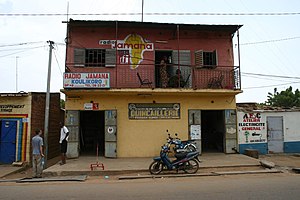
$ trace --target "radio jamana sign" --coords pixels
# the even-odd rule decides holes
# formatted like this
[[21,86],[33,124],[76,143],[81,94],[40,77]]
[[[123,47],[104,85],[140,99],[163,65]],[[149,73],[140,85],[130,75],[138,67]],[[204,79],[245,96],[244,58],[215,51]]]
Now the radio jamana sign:
[[64,73],[64,88],[110,88],[110,73]]

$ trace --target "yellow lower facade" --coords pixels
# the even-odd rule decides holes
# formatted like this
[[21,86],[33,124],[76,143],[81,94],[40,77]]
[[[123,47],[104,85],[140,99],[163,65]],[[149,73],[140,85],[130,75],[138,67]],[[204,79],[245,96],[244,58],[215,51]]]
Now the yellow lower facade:
[[[147,89],[85,90],[63,90],[62,92],[66,94],[66,115],[65,124],[70,130],[70,138],[68,152],[68,157],[76,157],[85,154],[96,155],[98,150],[98,154],[110,157],[150,157],[158,155],[161,147],[166,142],[167,134],[167,130],[173,137],[176,132],[181,140],[195,139],[191,132],[194,126],[199,128],[197,139],[200,152],[211,151],[218,151],[226,153],[233,153],[237,144],[236,123],[236,107],[235,96],[239,91],[220,90],[216,92],[215,90],[169,89]],[[220,142],[215,145],[216,141]]]

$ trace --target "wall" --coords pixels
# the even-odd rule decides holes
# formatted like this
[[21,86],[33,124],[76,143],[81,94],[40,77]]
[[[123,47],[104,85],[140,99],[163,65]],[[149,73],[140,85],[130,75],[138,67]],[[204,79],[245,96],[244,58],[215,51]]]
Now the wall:
[[[179,137],[184,140],[188,138],[188,109],[218,110],[229,109],[235,109],[235,99],[231,96],[217,96],[213,97],[203,96],[193,96],[170,94],[153,94],[150,96],[145,96],[134,94],[118,94],[110,95],[112,94],[99,95],[93,94],[85,95],[83,92],[78,99],[73,100],[69,98],[66,102],[66,110],[83,110],[84,104],[92,101],[95,103],[99,103],[99,110],[117,110],[117,146],[118,150],[117,155],[119,157],[151,157],[159,154],[160,146],[166,142],[167,135],[166,130],[168,129],[170,134],[174,134],[175,132],[179,133]],[[152,103],[154,102],[159,103],[180,103],[181,110],[180,114],[182,118],[178,119],[152,120],[128,120],[128,103]]]
[[[60,129],[59,122],[61,121],[60,100],[60,93],[51,93],[50,98],[49,116],[48,133],[48,159],[52,158],[59,155],[60,154],[59,137],[60,133]],[[44,130],[45,116],[45,108],[46,94],[44,93],[31,93],[32,97],[31,125],[31,129],[32,137],[34,136],[35,132],[36,129],[40,129]]]
[[266,119],[264,115],[261,114],[263,113],[257,112],[244,112],[239,111],[237,112],[238,132],[238,147],[239,147],[238,151],[243,154],[243,152],[244,154],[246,149],[258,149],[260,154],[266,154],[267,152],[267,130]]
[[297,112],[290,111],[286,112],[264,112],[263,114],[265,117],[270,116],[282,116],[283,118],[283,124],[284,142],[284,152],[287,153],[300,153],[300,126],[299,121],[300,117],[300,113],[299,111]]
[[[286,153],[300,152],[300,123],[299,125],[300,112],[282,111],[275,111],[247,112],[243,112],[239,111],[237,117],[238,115],[238,122],[239,152],[244,154],[245,149],[258,149],[261,154],[268,154],[267,131],[267,116],[283,116],[283,127],[284,147],[283,151]],[[246,130],[242,130],[242,126],[240,126],[244,119],[243,116],[248,115],[252,115],[254,120],[258,120],[257,123],[261,123],[261,126],[250,126],[250,128],[257,128],[261,130],[249,130],[250,134],[247,143],[246,138],[247,133],[245,135]],[[254,132],[261,135],[259,136],[250,136]],[[260,116],[259,118],[255,117],[258,114]]]
[[[19,127],[17,131],[16,140],[16,161],[29,161],[30,159],[30,145],[31,131],[30,133],[31,127],[30,119],[31,117],[31,96],[24,96],[20,97],[0,97],[0,119],[8,119],[16,121],[18,121],[18,125]],[[4,106],[8,106],[6,105],[20,106],[20,108],[4,109],[3,105]]]
[[[0,97],[0,119],[9,119],[18,121],[19,125],[19,128],[17,132],[16,145],[16,161],[24,161],[31,162],[31,139],[35,134],[35,129],[40,129],[44,130],[45,110],[45,101],[46,93],[40,93],[34,92],[27,95],[29,96],[15,97]],[[59,149],[59,123],[61,120],[60,97],[60,93],[51,93],[49,117],[48,158],[52,158],[59,155],[60,150]],[[3,108],[4,105],[20,105],[22,108],[4,109]]]

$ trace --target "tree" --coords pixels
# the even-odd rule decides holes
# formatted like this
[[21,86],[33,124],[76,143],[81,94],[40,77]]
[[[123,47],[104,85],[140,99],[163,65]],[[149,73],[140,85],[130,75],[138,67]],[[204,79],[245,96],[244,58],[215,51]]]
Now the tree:
[[65,109],[65,101],[62,99],[60,99],[60,107],[61,109]]
[[264,103],[267,105],[273,106],[276,107],[300,107],[300,91],[297,89],[294,94],[291,85],[289,88],[284,91],[278,92],[276,87],[275,89],[274,87],[274,92],[273,94],[269,92],[268,95],[268,100]]

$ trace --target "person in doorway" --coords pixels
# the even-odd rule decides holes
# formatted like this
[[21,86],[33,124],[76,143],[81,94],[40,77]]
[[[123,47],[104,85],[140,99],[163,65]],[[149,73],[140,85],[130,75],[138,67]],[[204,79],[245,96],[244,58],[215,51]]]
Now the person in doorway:
[[41,137],[42,133],[42,130],[38,129],[35,131],[35,135],[32,139],[32,166],[33,164],[32,173],[33,171],[32,176],[34,178],[41,178],[42,176],[43,167],[42,162],[42,158],[44,157],[43,150],[43,138]]
[[178,88],[180,85],[180,87],[184,87],[185,82],[182,75],[181,76],[181,72],[180,69],[177,69],[176,72],[176,74],[170,78],[169,82],[168,83],[169,86],[173,88]]
[[69,135],[69,132],[66,126],[61,122],[60,125],[61,128],[60,133],[60,142],[59,140],[60,145],[61,155],[61,160],[60,165],[62,165],[66,164],[66,155]]
[[166,88],[168,84],[168,78],[167,67],[167,63],[168,61],[167,56],[163,56],[163,57],[160,63],[160,76],[161,84],[162,88]]

